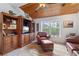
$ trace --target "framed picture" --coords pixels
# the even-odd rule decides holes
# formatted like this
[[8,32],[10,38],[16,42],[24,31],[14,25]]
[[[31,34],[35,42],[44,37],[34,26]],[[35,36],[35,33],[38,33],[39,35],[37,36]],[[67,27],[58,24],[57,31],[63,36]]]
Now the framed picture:
[[64,28],[73,28],[73,21],[69,20],[65,20],[67,21],[64,21]]

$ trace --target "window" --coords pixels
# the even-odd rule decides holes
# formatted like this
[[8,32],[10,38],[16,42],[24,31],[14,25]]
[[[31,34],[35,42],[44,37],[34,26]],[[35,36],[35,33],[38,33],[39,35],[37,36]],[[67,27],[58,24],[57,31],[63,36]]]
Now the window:
[[51,35],[55,36],[59,36],[59,22],[57,21],[41,21],[42,25],[42,31],[45,32],[49,33]]
[[51,35],[59,35],[59,23],[57,21],[53,21],[55,22],[50,23],[51,25],[50,29]]
[[42,31],[46,32],[50,34],[50,28],[49,30],[50,26],[49,22],[45,21],[43,21],[42,26]]

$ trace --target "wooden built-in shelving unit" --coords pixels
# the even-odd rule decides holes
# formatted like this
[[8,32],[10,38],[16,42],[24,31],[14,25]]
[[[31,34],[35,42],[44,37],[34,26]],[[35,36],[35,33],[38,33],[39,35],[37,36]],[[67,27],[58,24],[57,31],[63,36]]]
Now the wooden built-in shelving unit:
[[7,13],[1,12],[0,15],[0,53],[3,54],[4,54],[18,48],[20,44],[19,45],[19,41],[21,37],[20,38],[21,34],[21,32],[20,34],[21,30],[21,26],[20,27],[19,23],[22,24],[20,23],[22,19],[22,17],[20,16],[14,16]]
[[27,44],[31,43],[32,40],[30,39],[33,39],[34,35],[34,26],[32,22],[33,21],[28,20],[30,21],[29,24],[29,33],[25,34],[23,34],[23,22],[24,18],[21,16],[17,16],[11,15],[7,13],[1,12],[0,15],[0,54],[4,54],[16,49],[20,47],[22,47],[26,45]]

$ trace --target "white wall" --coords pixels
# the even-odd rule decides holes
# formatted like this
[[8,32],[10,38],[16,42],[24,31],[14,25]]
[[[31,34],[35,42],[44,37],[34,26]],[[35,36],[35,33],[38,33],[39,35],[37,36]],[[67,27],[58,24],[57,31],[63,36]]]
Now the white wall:
[[9,10],[13,10],[13,9],[9,4],[5,3],[0,3],[0,12],[8,12]]
[[78,30],[77,34],[79,35],[79,11],[77,14],[77,32]]
[[[39,22],[43,20],[49,20],[47,21],[52,20],[58,20],[60,23],[60,36],[58,37],[52,37],[51,39],[56,42],[63,43],[65,43],[66,39],[65,41],[66,35],[68,35],[70,33],[74,33],[79,34],[79,29],[78,31],[79,27],[78,24],[79,26],[78,21],[79,21],[78,18],[78,13],[74,13],[76,14],[71,14],[59,16],[50,17],[37,19],[36,20],[35,22],[37,23],[41,23]],[[65,20],[70,20],[74,22],[73,24],[73,28],[64,28],[63,23]]]
[[13,12],[17,14],[17,15],[24,16],[25,18],[25,13],[18,7],[17,6],[13,6],[10,4],[13,9]]
[[12,4],[4,3],[0,3],[0,12],[4,12],[8,13],[9,10],[11,10],[17,15],[21,15],[25,17],[25,14],[19,7],[15,6],[16,7],[12,6],[10,5]]
[[[70,33],[74,33],[78,34],[78,25],[77,21],[78,23],[77,14],[68,14],[70,15],[66,15],[60,16],[61,28],[61,35],[60,40],[59,40],[55,42],[65,43],[66,39],[65,41],[66,36]],[[64,25],[63,27],[64,23],[62,23],[66,20],[70,20],[73,21],[73,28],[64,28]]]
[[[65,15],[61,16],[61,20],[62,24],[61,27],[62,25],[62,36],[65,36],[70,33],[77,33],[78,31],[77,26],[78,28],[77,23],[78,25],[77,21],[78,19],[77,18],[77,14],[68,14],[70,15]],[[70,20],[74,22],[73,24],[73,28],[64,28],[63,26],[63,22],[66,20]]]

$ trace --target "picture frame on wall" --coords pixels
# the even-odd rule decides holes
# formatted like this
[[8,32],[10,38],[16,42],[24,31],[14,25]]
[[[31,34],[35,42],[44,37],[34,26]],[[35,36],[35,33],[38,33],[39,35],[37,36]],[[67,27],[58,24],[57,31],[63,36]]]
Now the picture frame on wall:
[[64,23],[64,28],[73,28],[73,21],[69,20],[65,20]]

